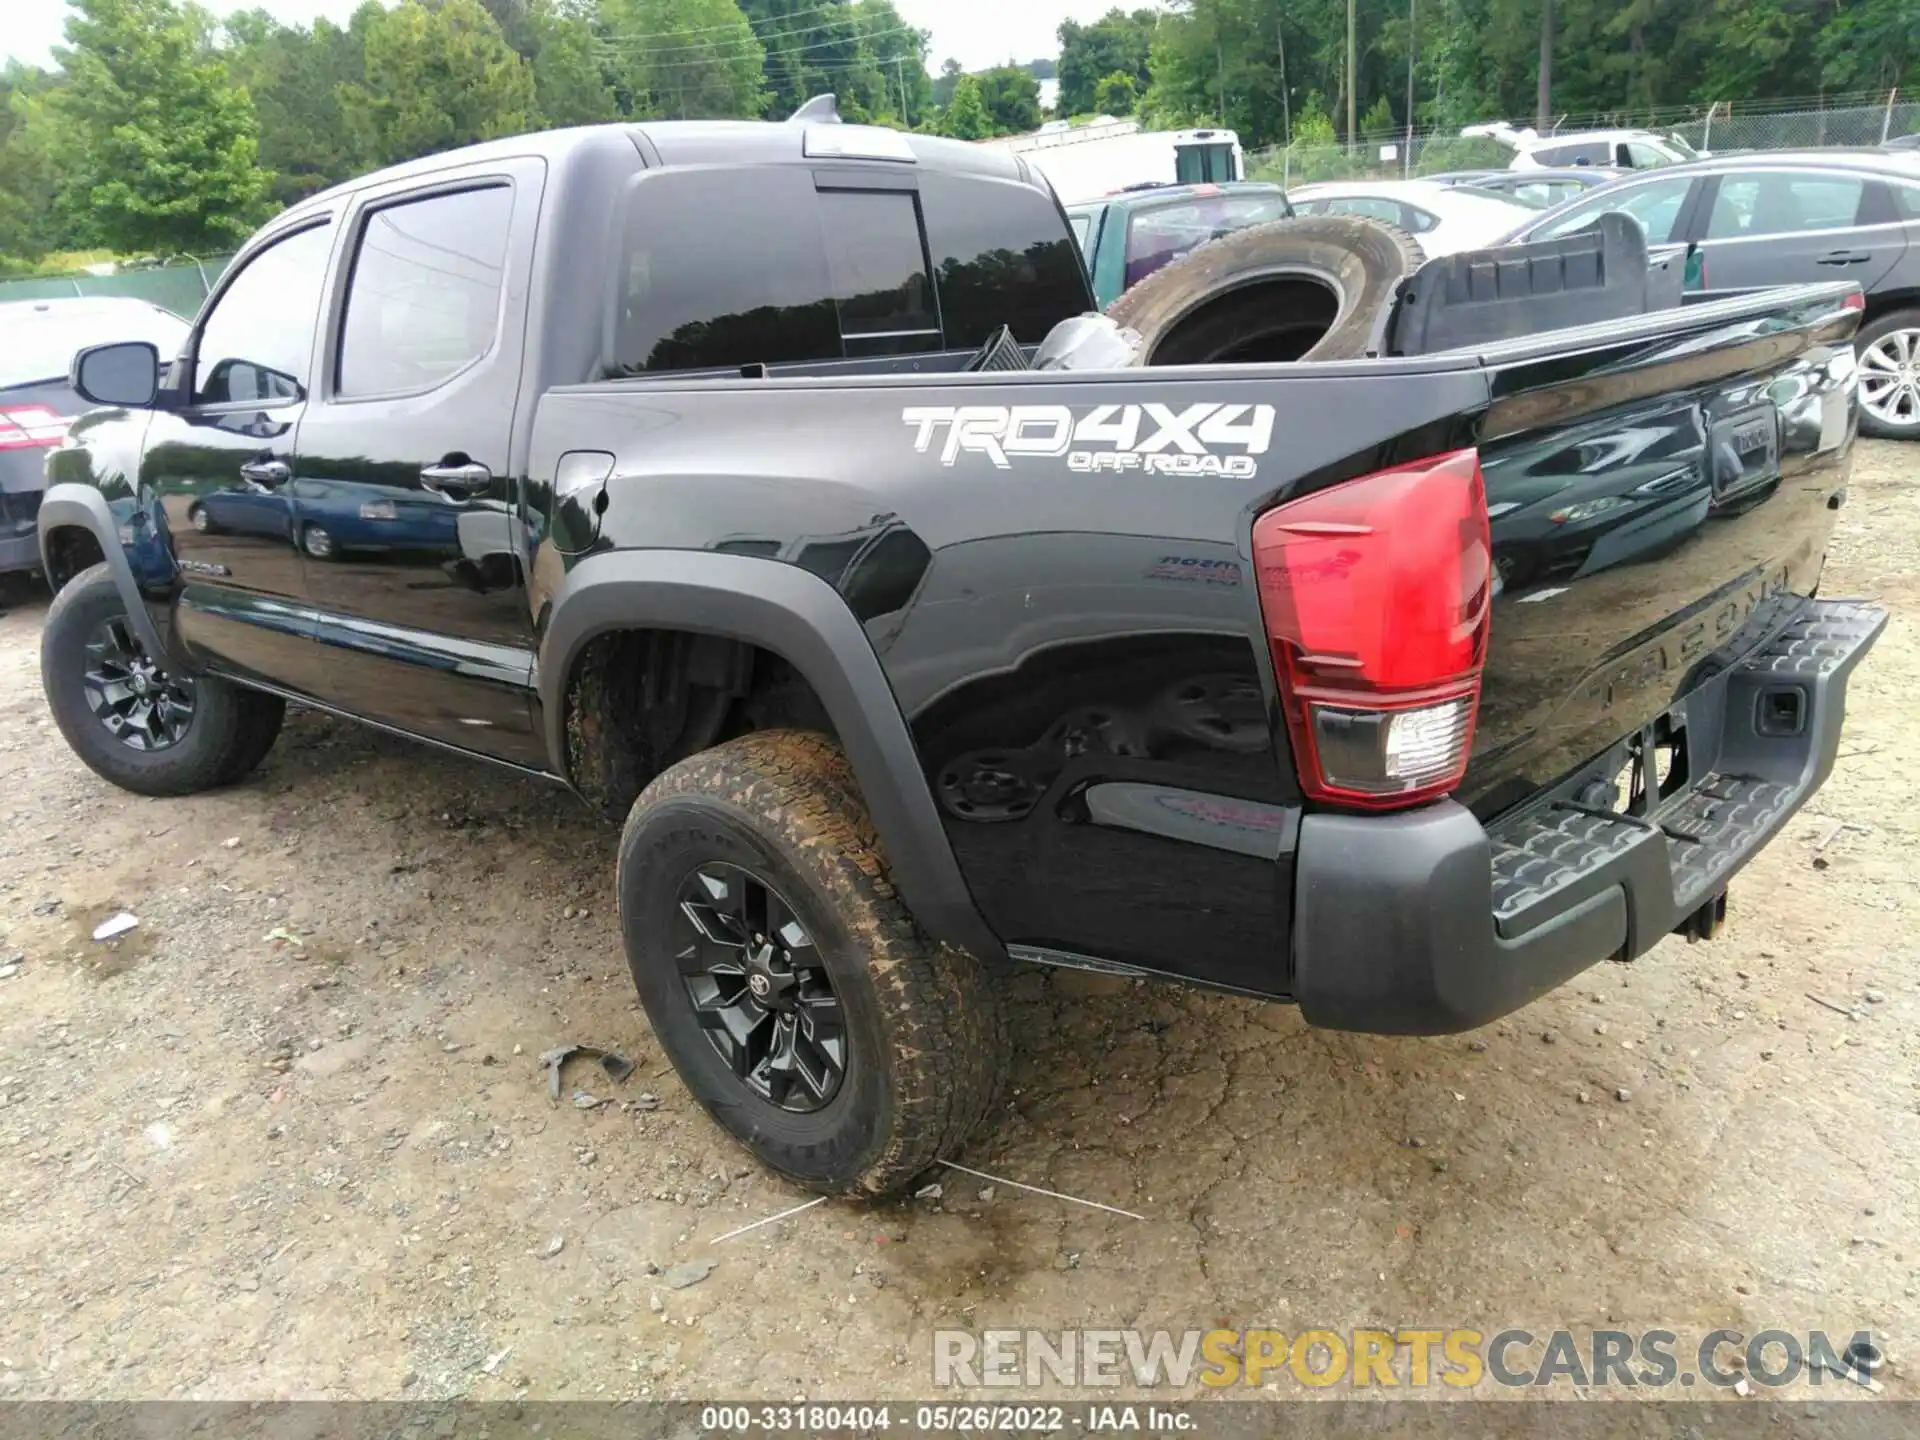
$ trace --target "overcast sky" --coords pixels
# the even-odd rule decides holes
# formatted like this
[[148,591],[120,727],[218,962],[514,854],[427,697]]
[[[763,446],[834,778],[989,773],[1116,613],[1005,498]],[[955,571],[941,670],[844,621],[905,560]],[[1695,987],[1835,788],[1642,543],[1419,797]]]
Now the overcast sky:
[[[1056,28],[1065,19],[1091,20],[1113,8],[1120,0],[893,0],[907,22],[932,31],[930,67],[936,70],[946,57],[958,58],[967,69],[979,69],[1013,58],[1025,60],[1057,54]],[[0,57],[13,57],[37,64],[47,64],[52,46],[62,41],[66,6],[63,0],[5,0],[7,23],[0,27]],[[343,22],[361,0],[202,0],[218,14],[257,4],[287,23],[306,24],[319,15]],[[1129,9],[1140,0],[1128,0]]]

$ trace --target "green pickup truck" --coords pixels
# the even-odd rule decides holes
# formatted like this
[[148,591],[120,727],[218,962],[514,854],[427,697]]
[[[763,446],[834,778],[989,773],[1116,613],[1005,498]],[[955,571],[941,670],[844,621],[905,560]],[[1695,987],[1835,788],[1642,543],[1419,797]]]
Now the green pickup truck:
[[1293,211],[1281,186],[1263,182],[1239,182],[1214,184],[1160,185],[1115,193],[1104,198],[1067,207],[1067,215],[1083,255],[1098,303],[1103,309],[1148,276],[1202,244],[1232,232],[1291,216]]

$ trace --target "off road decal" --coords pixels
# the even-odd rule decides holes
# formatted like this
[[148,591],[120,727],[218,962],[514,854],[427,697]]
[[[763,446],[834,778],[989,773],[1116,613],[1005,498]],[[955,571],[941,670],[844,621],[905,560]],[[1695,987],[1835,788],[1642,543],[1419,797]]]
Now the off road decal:
[[916,453],[938,452],[942,465],[954,466],[963,454],[983,455],[998,469],[1011,469],[1017,460],[1064,457],[1071,471],[1252,478],[1258,473],[1257,457],[1265,454],[1271,442],[1276,410],[1270,405],[1200,403],[1182,408],[1148,403],[1075,409],[1067,406],[1013,406],[907,407],[902,422],[914,428]]

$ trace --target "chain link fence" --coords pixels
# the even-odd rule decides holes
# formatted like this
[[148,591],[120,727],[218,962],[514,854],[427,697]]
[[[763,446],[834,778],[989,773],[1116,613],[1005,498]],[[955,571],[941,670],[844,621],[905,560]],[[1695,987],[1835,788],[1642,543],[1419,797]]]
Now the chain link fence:
[[[1716,153],[1839,146],[1870,146],[1920,131],[1920,95],[1905,101],[1895,92],[1876,96],[1834,96],[1831,103],[1810,105],[1806,101],[1736,107],[1725,105],[1564,117],[1552,127],[1551,134],[1566,135],[1590,129],[1634,128],[1679,137],[1698,150]],[[1462,137],[1456,130],[1363,135],[1351,145],[1277,146],[1247,155],[1247,177],[1296,186],[1318,181],[1411,178],[1458,170],[1508,168],[1514,150],[1488,137]]]
[[80,296],[117,296],[147,300],[189,320],[193,317],[231,259],[231,255],[217,255],[184,264],[124,270],[112,275],[96,275],[84,272],[67,275],[0,281],[0,303]]

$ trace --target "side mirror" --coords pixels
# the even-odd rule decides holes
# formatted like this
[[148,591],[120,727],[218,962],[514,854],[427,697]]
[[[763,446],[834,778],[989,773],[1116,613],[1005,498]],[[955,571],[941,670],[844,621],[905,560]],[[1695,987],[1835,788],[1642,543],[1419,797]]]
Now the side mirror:
[[160,373],[159,351],[153,343],[143,341],[110,343],[86,348],[76,355],[69,374],[72,388],[85,400],[93,404],[137,408],[149,407],[157,396]]

